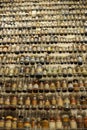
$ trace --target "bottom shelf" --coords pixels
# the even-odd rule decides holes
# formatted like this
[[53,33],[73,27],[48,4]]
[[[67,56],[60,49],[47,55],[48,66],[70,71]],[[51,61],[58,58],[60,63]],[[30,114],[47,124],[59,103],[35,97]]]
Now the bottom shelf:
[[52,129],[40,128],[14,128],[16,129],[10,128],[0,128],[0,130],[87,130],[87,128],[82,128],[72,129],[68,128],[58,129]]

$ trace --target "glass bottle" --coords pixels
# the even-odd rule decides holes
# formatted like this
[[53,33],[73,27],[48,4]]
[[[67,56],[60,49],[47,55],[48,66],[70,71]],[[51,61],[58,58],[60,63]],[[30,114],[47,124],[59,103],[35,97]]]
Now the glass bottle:
[[84,124],[82,115],[80,114],[78,114],[77,117],[77,124],[78,128],[83,128]]
[[36,93],[37,93],[39,88],[37,80],[33,85],[33,92]]
[[57,100],[57,104],[59,109],[62,109],[64,104],[62,97],[63,96],[59,96]]
[[73,87],[73,83],[72,82],[68,82],[68,90],[69,92],[73,92],[74,88]]
[[44,86],[44,90],[47,94],[48,93],[50,89],[49,82],[46,82]]
[[23,128],[24,125],[22,124],[24,123],[22,115],[21,117],[20,115],[18,120],[17,127],[19,128]]
[[31,105],[31,101],[29,96],[27,96],[25,100],[25,106],[28,107]]
[[60,81],[57,81],[56,84],[56,88],[57,92],[60,92],[61,90],[61,86]]
[[11,116],[7,116],[5,122],[5,128],[11,128],[12,124],[12,117]]
[[28,117],[24,119],[24,125],[23,125],[25,129],[30,129],[31,128],[30,119]]
[[56,121],[56,129],[63,129],[63,124],[60,116],[57,116]]
[[56,87],[54,82],[51,82],[50,85],[50,92],[55,92],[55,89]]
[[86,111],[84,118],[83,122],[84,120],[84,128],[87,128],[87,113]]
[[49,121],[49,129],[51,130],[55,130],[56,126],[55,120],[52,116]]
[[48,119],[44,117],[42,120],[42,124],[41,122],[42,126],[42,127],[44,130],[49,128],[49,123]]
[[13,118],[12,120],[12,124],[11,128],[16,129],[17,127],[17,118]]
[[5,119],[6,118],[2,117],[0,119],[0,128],[4,128],[5,124]]
[[68,81],[64,80],[62,82],[62,91],[65,92],[67,91],[67,82]]
[[37,99],[36,95],[34,95],[32,101],[32,107],[36,108],[37,106]]
[[76,120],[74,116],[72,116],[70,120],[70,128],[73,129],[77,129],[77,124]]

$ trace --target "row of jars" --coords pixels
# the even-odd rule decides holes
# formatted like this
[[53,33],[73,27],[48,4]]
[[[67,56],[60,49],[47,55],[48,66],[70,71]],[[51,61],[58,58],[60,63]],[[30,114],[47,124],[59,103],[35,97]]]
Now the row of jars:
[[46,53],[44,52],[53,53],[80,53],[78,52],[82,53],[80,52],[85,53],[86,53],[87,47],[87,45],[85,44],[72,44],[71,46],[67,44],[65,46],[61,46],[52,44],[47,45],[45,44],[39,45],[41,44],[34,45],[36,44],[28,44],[30,45],[24,44],[15,44],[11,45],[12,44],[8,45],[1,45],[0,48],[0,53],[18,53],[16,54],[21,53],[44,53],[42,52]]
[[68,67],[54,66],[48,66],[44,67],[40,64],[32,66],[25,67],[27,66],[20,66],[22,67],[18,66],[1,66],[0,73],[1,76],[37,76],[39,79],[39,75],[40,77],[45,76],[61,76],[65,77],[70,76],[68,77],[77,76],[87,76],[87,66],[83,65],[85,66],[77,66],[73,67],[69,66]]
[[[55,4],[56,3],[60,5],[60,4],[67,5],[65,4],[74,5],[72,4],[77,5],[81,4],[81,3],[85,4],[85,1],[79,0],[81,1],[67,1],[65,0],[61,2],[60,1],[58,2],[57,0],[51,1],[53,2],[49,2],[45,0],[43,1],[39,1],[39,3],[45,4],[49,3],[47,4]],[[14,0],[14,2],[19,3],[21,3],[22,4],[28,2],[26,3],[30,2],[28,3],[35,2],[35,0],[30,1],[32,2],[27,1],[25,2],[25,0],[20,1],[22,0]],[[7,1],[9,0],[1,0],[1,2],[8,2],[7,5],[10,5],[11,3]],[[80,5],[80,6],[81,6],[82,5]]]
[[[53,34],[57,35],[55,34],[62,35],[71,34],[82,35],[86,32],[84,28],[84,26],[82,27],[77,28],[79,27],[65,27],[67,28],[61,27],[62,28],[55,27],[57,28],[54,27],[52,32],[51,31],[52,29],[51,28],[43,29],[34,29],[33,32],[31,28],[31,30],[25,29],[27,28],[23,29],[18,30],[20,29],[10,29],[12,28],[8,29],[4,29],[0,31],[0,34],[4,37],[6,35],[21,35],[21,36],[25,35],[29,35],[30,34],[31,36],[31,33],[35,35],[37,34],[38,36],[38,33],[41,38],[41,35],[48,35],[48,38],[50,34],[51,36],[53,32]],[[62,25],[62,22],[61,23]]]
[[78,43],[83,42],[85,43],[86,39],[86,38],[85,34],[84,36],[80,35],[71,35],[73,36],[69,35],[65,36],[60,35],[58,38],[56,37],[57,38],[53,37],[48,37],[48,40],[46,36],[44,36],[40,39],[40,36],[39,38],[40,40],[37,40],[37,38],[33,36],[24,35],[24,37],[20,37],[19,35],[14,36],[16,35],[8,37],[7,34],[6,36],[1,38],[0,41],[2,43],[9,43],[7,42],[12,43],[19,43],[17,42],[28,43],[26,42],[30,43],[35,42],[33,43],[38,42],[43,43],[43,42],[47,43],[47,42],[51,43],[52,41],[53,43],[57,42],[55,43],[60,42],[66,42],[64,43],[69,42],[80,42]]
[[[29,18],[27,17],[28,18],[24,18],[29,20],[20,21],[22,22],[18,21],[12,21],[12,22],[8,19],[10,19],[10,17],[6,19],[8,20],[4,21],[5,20],[1,21],[1,27],[3,28],[7,28],[14,27],[12,28],[23,27],[21,28],[26,27],[30,27],[34,26],[38,28],[39,27],[48,27],[46,28],[50,27],[54,26],[52,27],[57,27],[58,29],[59,26],[66,27],[67,26],[68,28],[68,23],[64,24],[66,23],[63,21],[67,21],[65,20],[70,21],[68,20],[72,21],[71,20],[75,22],[74,23],[73,22],[71,23],[72,25],[73,26],[78,26],[77,22],[74,20],[79,20],[84,18],[77,18],[79,19],[74,18],[70,19],[64,18],[60,19],[60,18],[60,16],[57,17],[61,20],[59,20],[59,24],[58,22],[54,21],[45,21],[41,22],[43,21],[39,22],[39,19],[37,23],[37,21],[32,21],[34,20],[33,18],[31,22],[27,21],[30,20],[30,16]],[[81,27],[79,31],[79,32],[83,32],[83,30]],[[64,32],[66,32],[66,33],[68,32],[64,29],[63,28]],[[76,29],[76,33],[79,33],[77,31]],[[60,24],[61,21],[63,23]],[[5,21],[9,20],[8,22]],[[61,33],[63,33],[62,30]],[[76,25],[74,24],[75,23],[76,23]],[[79,26],[80,28],[80,24]]]
[[59,92],[68,92],[66,91],[71,92],[86,92],[87,88],[87,81],[86,79],[82,80],[80,78],[80,81],[76,80],[72,80],[74,81],[70,80],[70,81],[63,79],[64,80],[59,80],[54,82],[50,81],[39,81],[41,82],[37,81],[29,81],[25,79],[20,80],[14,79],[16,80],[11,80],[1,81],[0,84],[1,88],[0,86],[0,91],[4,91],[8,93],[13,92],[11,93],[16,92],[22,93],[20,92],[28,93],[26,92],[31,93],[39,93],[37,92],[41,93],[45,93],[43,92],[47,93],[52,92],[52,93]]
[[71,115],[63,114],[62,116],[58,115],[56,117],[52,116],[48,117],[50,118],[45,117],[41,118],[43,117],[33,118],[35,117],[30,118],[29,116],[27,117],[20,116],[18,117],[19,118],[10,116],[2,117],[0,119],[0,127],[3,128],[18,128],[22,129],[23,128],[27,128],[31,130],[34,129],[39,130],[37,129],[44,130],[46,129],[49,130],[47,129],[52,130],[60,129],[62,130],[71,129],[69,128],[77,130],[77,128],[87,128],[87,115],[83,116],[79,114],[77,116],[75,115]]
[[[64,10],[68,10],[66,11],[70,10],[69,14],[71,11],[73,15],[74,14],[78,14],[79,13],[80,14],[85,12],[85,10],[83,9],[87,8],[87,6],[82,4],[83,5],[77,4],[72,4],[70,7],[67,3],[66,5],[61,4],[63,5],[57,4],[59,3],[54,4],[56,3],[52,4],[52,2],[46,5],[44,3],[44,7],[42,3],[38,2],[38,6],[39,5],[41,5],[39,6],[44,8],[37,8],[38,7],[33,4],[29,2],[28,1],[26,5],[26,1],[25,3],[16,3],[16,1],[14,6],[13,4],[14,10],[20,10],[18,9],[23,10],[29,10],[36,9],[40,12],[48,11],[47,10],[47,9],[52,11],[55,10],[53,11],[57,10],[55,11],[59,10],[59,13],[62,5],[62,9]],[[4,8],[0,9],[3,10],[10,10],[9,7],[10,6],[11,6],[11,3],[8,4],[10,5],[6,4],[1,3],[1,6],[2,4]],[[17,8],[18,4],[20,7],[21,8]],[[35,3],[36,4],[37,6],[37,3]],[[32,4],[32,8],[31,6]]]
[[[71,8],[76,9],[77,9],[80,8],[78,9],[82,8],[80,9],[87,7],[85,4],[85,1],[76,2],[74,1],[70,1],[74,3],[71,3],[68,1],[69,2],[65,1],[61,1],[63,2],[57,1],[50,1],[52,2],[44,1],[38,1],[37,3],[34,2],[36,1],[32,0],[30,3],[30,1],[22,1],[24,0],[20,1],[21,0],[18,1],[14,0],[15,4],[13,4],[13,6],[20,5],[22,6],[22,9],[25,9],[25,6],[30,8],[31,9],[37,7],[34,5],[37,4],[35,5],[40,5],[42,7],[43,6],[44,7],[48,7],[48,9],[51,9],[52,6],[56,7],[56,6],[60,8],[61,8],[61,5],[63,9],[65,9],[70,8],[71,10]],[[11,4],[8,0],[7,4],[4,4],[4,0],[2,3],[1,1],[1,5],[4,5],[4,7],[8,7],[11,6],[12,2]],[[32,2],[35,3],[35,4],[31,4],[33,3]],[[18,9],[17,6],[16,8]],[[32,5],[32,8],[31,6]]]
[[47,110],[51,108],[52,109],[60,109],[60,110],[62,109],[67,110],[80,108],[85,109],[87,109],[87,96],[84,94],[80,95],[76,95],[72,94],[67,96],[67,95],[58,96],[52,95],[51,96],[49,95],[45,96],[47,95],[33,95],[33,94],[28,96],[27,94],[27,96],[23,95],[19,96],[21,95],[15,95],[17,94],[9,96],[7,95],[8,96],[4,95],[5,96],[0,95],[0,105],[5,105],[5,106],[2,106],[3,110],[5,107],[6,106],[7,106],[6,109],[7,108],[11,109],[12,105],[14,109],[15,108],[18,107],[19,109],[21,108],[17,106],[22,106],[22,108],[24,107],[28,109],[30,108],[34,109],[33,108],[43,109],[47,109]]
[[49,56],[51,55],[44,56],[32,55],[30,56],[26,55],[28,56],[24,55],[20,56],[16,55],[11,55],[13,56],[8,55],[10,56],[0,56],[0,63],[3,64],[18,64],[29,65],[29,64],[33,65],[37,63],[41,63],[43,65],[47,64],[45,65],[54,64],[76,64],[81,65],[85,63],[87,63],[87,62],[86,59],[87,61],[87,56],[83,55],[85,56],[72,55],[71,57],[71,55],[67,56]]
[[[60,13],[60,16],[62,19],[66,17],[67,17],[69,21],[70,17],[71,19],[75,19],[73,18],[77,19],[81,18],[85,19],[85,15],[84,17],[85,11],[84,10],[80,11],[80,9],[73,11],[75,13],[69,13],[72,11],[69,9],[62,9],[65,10],[61,12],[61,10],[59,8],[55,9],[57,8],[53,9],[46,9],[42,10],[39,8],[40,9],[36,9],[34,8],[32,12],[32,8],[31,10],[28,6],[28,9],[26,6],[27,9],[25,10],[20,9],[20,11],[17,7],[17,10],[16,7],[14,7],[13,12],[16,10],[16,12],[13,14],[16,15],[18,14],[18,10],[19,11],[19,15],[23,16],[26,15],[33,17],[37,17],[36,16],[48,14],[49,15],[53,15],[53,14],[57,16],[57,13],[59,15]],[[6,15],[5,13],[6,11],[11,13],[12,10],[10,8],[5,7],[5,8],[0,10]],[[28,13],[27,14],[27,10],[30,12]],[[79,16],[81,17],[76,17]]]

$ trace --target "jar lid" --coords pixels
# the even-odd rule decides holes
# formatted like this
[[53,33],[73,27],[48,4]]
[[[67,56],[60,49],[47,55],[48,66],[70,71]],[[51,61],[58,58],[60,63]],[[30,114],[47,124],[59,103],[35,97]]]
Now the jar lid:
[[12,120],[13,117],[11,116],[7,116],[6,119],[8,119]]

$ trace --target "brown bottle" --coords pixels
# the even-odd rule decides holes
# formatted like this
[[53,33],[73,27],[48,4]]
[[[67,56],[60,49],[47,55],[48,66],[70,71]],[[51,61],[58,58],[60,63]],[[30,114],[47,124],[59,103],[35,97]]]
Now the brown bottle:
[[57,92],[60,92],[61,90],[61,86],[60,81],[57,81],[56,84],[56,88]]
[[32,118],[31,123],[31,128],[35,128],[36,126],[36,119],[34,118]]
[[82,115],[78,114],[77,117],[77,124],[78,128],[83,128],[84,124]]
[[43,93],[44,88],[44,84],[45,83],[41,82],[39,84],[39,92],[42,93]]
[[84,128],[87,128],[87,113],[85,113],[84,120]]
[[37,118],[37,129],[41,129],[41,119],[39,118]]
[[41,125],[42,123],[42,127],[44,130],[49,128],[49,122],[47,118],[45,118],[43,119]]
[[76,98],[72,95],[70,99],[70,101],[71,107],[75,107],[77,102],[76,103]]
[[37,104],[37,98],[35,94],[32,100],[32,107],[36,108]]
[[11,90],[11,82],[9,81],[5,83],[5,89],[8,94]]

